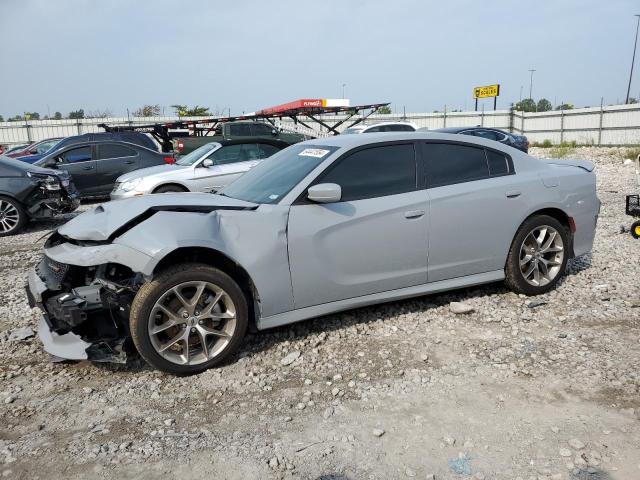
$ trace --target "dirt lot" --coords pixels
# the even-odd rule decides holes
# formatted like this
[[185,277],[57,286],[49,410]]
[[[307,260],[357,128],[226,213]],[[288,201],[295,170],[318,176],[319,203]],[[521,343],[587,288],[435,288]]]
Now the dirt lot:
[[[22,286],[28,268],[37,261],[42,242],[38,239],[57,223],[33,224],[26,233],[0,241],[0,472],[4,478],[42,479],[195,477],[240,479],[259,478],[343,479],[427,478],[621,480],[640,479],[640,242],[619,231],[631,221],[624,214],[624,193],[636,190],[632,166],[623,164],[624,149],[578,148],[570,156],[590,159],[598,164],[598,194],[603,203],[593,254],[571,261],[569,274],[557,289],[539,298],[517,296],[498,284],[356,310],[250,336],[241,352],[227,365],[190,378],[171,377],[143,367],[114,372],[86,363],[51,363],[36,338],[17,340],[11,336],[19,327],[36,326],[38,311],[28,308]],[[457,316],[449,310],[450,301],[464,301],[475,307],[472,313]]]

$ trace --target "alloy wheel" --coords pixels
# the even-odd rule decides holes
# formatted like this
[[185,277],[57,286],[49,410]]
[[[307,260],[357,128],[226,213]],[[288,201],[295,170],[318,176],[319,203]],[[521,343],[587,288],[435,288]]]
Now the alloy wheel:
[[19,222],[19,213],[16,207],[11,203],[4,200],[0,200],[0,232],[7,233],[15,229]]
[[520,272],[527,283],[534,286],[545,286],[554,280],[560,272],[564,258],[564,246],[562,237],[556,229],[547,225],[542,225],[534,228],[525,238],[520,249],[519,260]]
[[228,293],[213,283],[202,281],[183,282],[171,288],[161,295],[152,308],[148,322],[149,337],[156,352],[166,360],[179,365],[196,365],[209,361],[221,353],[232,339],[236,328],[236,308]]

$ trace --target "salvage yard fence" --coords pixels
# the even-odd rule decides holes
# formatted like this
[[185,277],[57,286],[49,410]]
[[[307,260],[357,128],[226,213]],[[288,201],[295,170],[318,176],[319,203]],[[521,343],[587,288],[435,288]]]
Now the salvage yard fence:
[[[430,113],[376,114],[369,117],[367,123],[396,120],[410,121],[421,127],[432,129],[448,127],[481,126],[498,128],[527,136],[531,142],[541,142],[548,140],[555,144],[566,142],[574,142],[581,145],[633,145],[640,144],[640,104],[595,107],[556,111],[526,113],[507,110],[488,111],[450,112],[446,111]],[[104,123],[113,126],[138,125],[196,119],[200,117],[122,117],[87,119],[42,120],[11,122],[0,122],[0,145],[26,143],[52,137],[62,137],[104,131],[98,125]],[[329,135],[326,130],[318,126],[318,130],[309,129],[288,119],[283,119],[276,122],[282,129],[320,136]],[[342,120],[344,116],[334,116],[326,115],[319,118],[329,121]],[[342,128],[350,124],[346,121]]]

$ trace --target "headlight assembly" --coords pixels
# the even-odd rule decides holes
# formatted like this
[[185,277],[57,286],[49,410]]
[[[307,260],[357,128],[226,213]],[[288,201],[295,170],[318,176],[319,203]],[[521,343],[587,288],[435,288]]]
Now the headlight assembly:
[[141,183],[142,179],[143,178],[138,178],[130,181],[125,182],[120,185],[120,190],[127,192],[134,190]]
[[27,172],[27,176],[34,179],[39,181],[40,186],[47,190],[52,191],[56,191],[61,190],[61,186],[60,182],[58,178],[52,175],[35,173],[31,172]]

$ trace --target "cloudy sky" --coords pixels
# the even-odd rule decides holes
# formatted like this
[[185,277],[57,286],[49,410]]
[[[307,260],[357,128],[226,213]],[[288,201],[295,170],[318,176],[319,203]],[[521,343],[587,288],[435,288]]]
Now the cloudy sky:
[[[159,104],[172,114],[171,104],[203,105],[238,113],[302,98],[341,98],[343,83],[352,104],[391,101],[394,111],[430,111],[444,108],[473,108],[472,86],[501,83],[500,108],[520,99],[521,86],[528,97],[530,68],[535,68],[532,97],[584,106],[625,101],[639,2],[631,0],[396,0],[191,0],[184,2],[173,0],[0,0],[0,112],[5,118],[26,111],[69,113],[71,109],[110,110],[119,116],[144,104]],[[640,97],[640,64],[632,86],[632,96]]]

